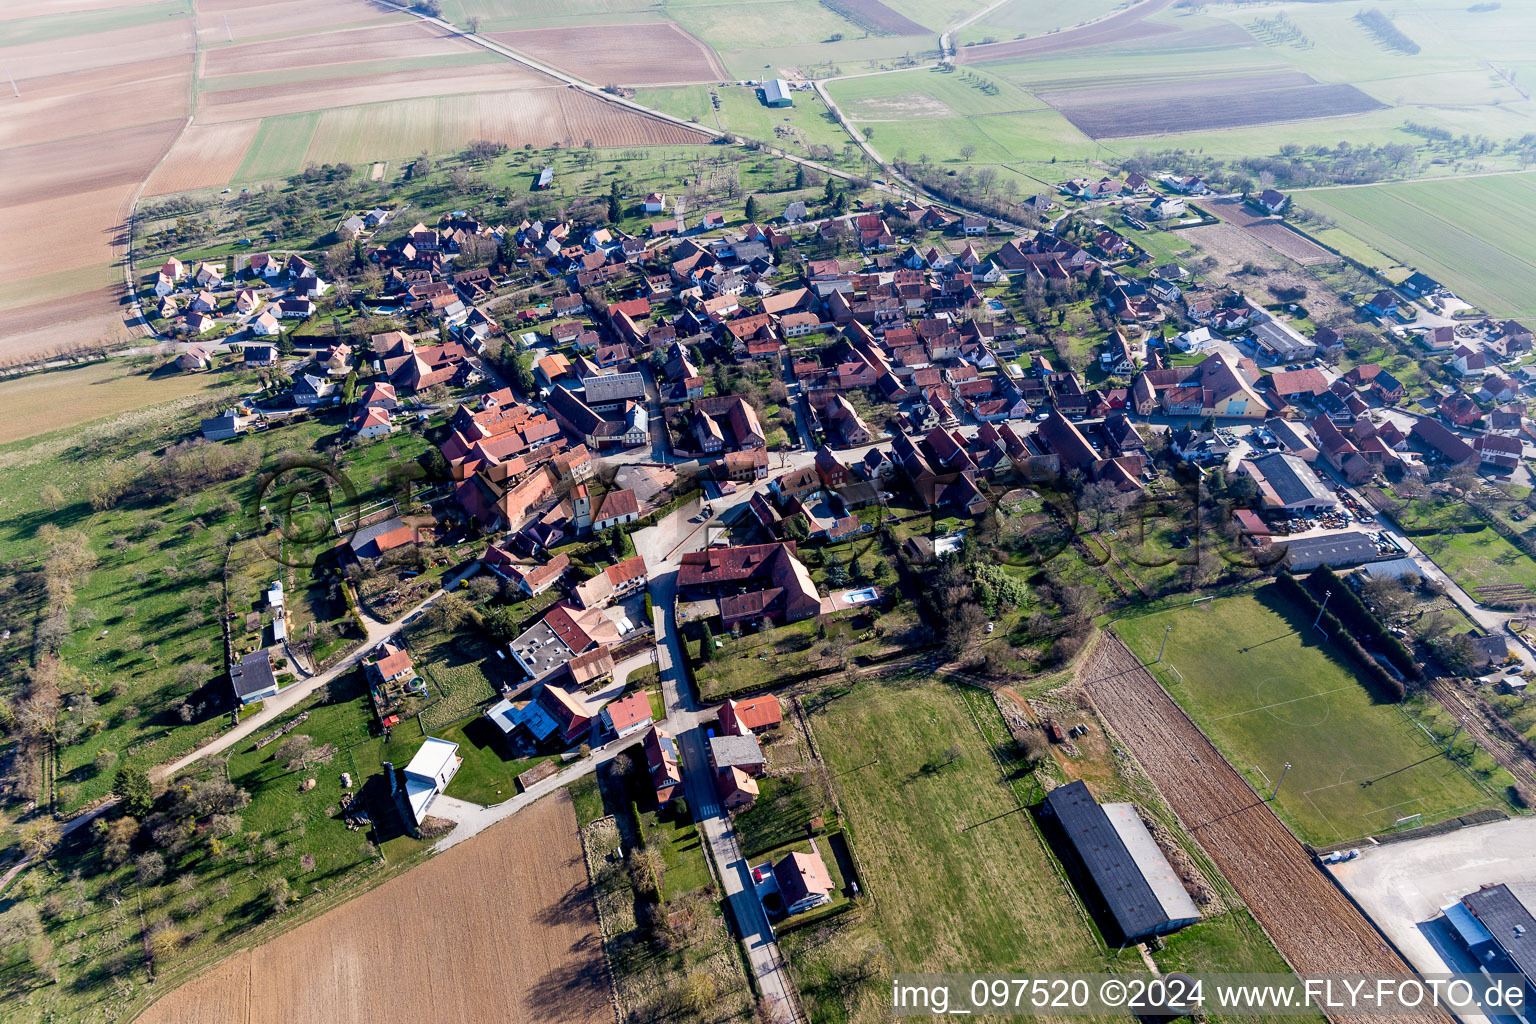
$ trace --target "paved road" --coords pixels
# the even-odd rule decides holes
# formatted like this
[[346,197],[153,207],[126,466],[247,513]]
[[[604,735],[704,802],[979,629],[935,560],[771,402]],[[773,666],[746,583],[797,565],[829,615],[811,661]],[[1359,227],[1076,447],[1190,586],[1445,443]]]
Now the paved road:
[[651,588],[658,641],[658,659],[670,730],[676,738],[683,762],[685,791],[694,818],[707,840],[760,991],[770,1004],[774,1021],[786,1024],[802,1020],[790,979],[762,905],[758,899],[732,823],[717,799],[705,747],[705,735],[700,723],[701,713],[683,676],[683,659],[674,612],[677,563],[651,567]]

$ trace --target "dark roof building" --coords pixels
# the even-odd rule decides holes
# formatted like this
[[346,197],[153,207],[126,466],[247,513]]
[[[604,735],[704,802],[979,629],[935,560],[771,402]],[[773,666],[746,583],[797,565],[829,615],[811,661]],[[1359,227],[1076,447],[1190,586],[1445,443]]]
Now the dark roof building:
[[230,667],[230,678],[237,698],[241,704],[249,704],[275,695],[278,691],[271,654],[268,650],[263,649],[248,654],[237,664]]
[[1358,532],[1341,532],[1285,542],[1285,565],[1293,572],[1309,571],[1323,564],[1333,568],[1350,567],[1377,560],[1381,554],[1376,542],[1366,534]]
[[1511,892],[1506,884],[1485,886],[1463,897],[1461,902],[1487,931],[1500,951],[1527,980],[1528,984],[1536,982],[1536,921],[1524,903]]
[[1113,819],[1096,801],[1082,780],[1054,789],[1045,799],[1046,811],[1054,817],[1125,942],[1139,941],[1155,935],[1170,933],[1199,920],[1199,913],[1132,805],[1127,813],[1118,809]]

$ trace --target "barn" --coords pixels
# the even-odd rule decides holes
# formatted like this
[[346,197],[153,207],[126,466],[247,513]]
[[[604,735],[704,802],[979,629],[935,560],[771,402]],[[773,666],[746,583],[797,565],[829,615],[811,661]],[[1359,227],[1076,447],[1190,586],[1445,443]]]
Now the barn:
[[1139,942],[1156,935],[1169,934],[1199,920],[1200,914],[1177,875],[1142,822],[1135,804],[1098,804],[1085,784],[1079,780],[1053,790],[1044,801],[1044,816],[1059,827],[1063,857],[1080,880],[1086,901],[1105,910],[1126,943]]
[[783,79],[765,80],[762,89],[765,106],[770,107],[787,107],[792,106],[793,100],[787,81]]

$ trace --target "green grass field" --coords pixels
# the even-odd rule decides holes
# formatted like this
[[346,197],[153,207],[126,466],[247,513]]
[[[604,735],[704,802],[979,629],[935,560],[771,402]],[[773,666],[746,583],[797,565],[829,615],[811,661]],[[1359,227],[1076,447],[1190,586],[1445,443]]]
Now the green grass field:
[[303,169],[305,158],[322,114],[317,111],[305,113],[264,118],[233,180],[242,182],[287,176]]
[[1301,204],[1334,219],[1341,228],[1384,253],[1440,279],[1461,296],[1493,314],[1515,316],[1536,314],[1536,245],[1531,239],[1536,227],[1536,173],[1532,173],[1301,192]]
[[1006,3],[956,33],[956,41],[961,45],[988,40],[999,41],[1036,36],[1108,14],[1124,5],[1122,0],[1034,0],[1029,3]]
[[701,837],[685,800],[679,798],[664,806],[648,808],[639,812],[638,820],[648,846],[654,846],[661,851],[664,866],[662,887],[664,900],[669,900],[709,885],[711,878]]
[[[708,127],[717,127],[794,152],[803,153],[812,145],[825,145],[837,148],[850,143],[849,137],[816,94],[797,91],[791,108],[768,108],[758,99],[754,88],[745,86],[713,87],[700,85],[659,89],[638,89],[636,100],[668,113],[689,118]],[[720,101],[720,108],[714,108],[710,98],[712,90]]]
[[838,943],[816,945],[801,931],[785,939],[795,981],[816,1019],[839,1020],[851,1001],[853,1020],[881,1019],[879,991],[846,992],[833,981],[828,959],[875,939],[888,950],[890,962],[910,971],[1005,970],[1024,963],[1039,971],[1106,969],[1099,944],[996,761],[962,697],[946,684],[924,681],[910,684],[863,682],[850,692],[840,687],[804,697],[815,737],[838,792],[849,837],[875,906],[839,927]]
[[1435,757],[1437,749],[1400,708],[1375,701],[1334,647],[1309,628],[1310,624],[1272,585],[1260,591],[1123,621],[1115,629],[1144,662],[1152,662],[1168,625],[1167,658],[1182,675],[1182,684],[1158,669],[1170,692],[1230,761],[1261,793],[1274,784],[1285,761],[1293,764],[1274,807],[1303,841],[1324,845],[1390,829],[1398,818],[1421,813],[1426,824],[1494,803],[1457,764]]
[[983,68],[967,68],[957,71],[919,70],[838,80],[827,87],[847,116],[860,121],[902,120],[950,116],[962,116],[1045,109],[1046,105],[1030,93]]

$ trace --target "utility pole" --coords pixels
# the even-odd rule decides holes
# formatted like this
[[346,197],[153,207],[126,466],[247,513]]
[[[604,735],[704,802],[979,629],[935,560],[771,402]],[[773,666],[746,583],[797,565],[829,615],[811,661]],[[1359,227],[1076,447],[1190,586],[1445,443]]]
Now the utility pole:
[[1314,621],[1314,629],[1318,629],[1322,614],[1325,612],[1328,601],[1331,596],[1331,590],[1325,590],[1325,596],[1318,613]]
[[1269,799],[1272,801],[1276,798],[1280,787],[1283,782],[1287,772],[1292,768],[1291,762],[1285,762],[1281,773],[1273,789]]
[[1165,632],[1160,645],[1159,655],[1154,663],[1160,663],[1163,659],[1166,646],[1166,642],[1171,628],[1171,623],[1165,627]]
[[228,20],[227,15],[223,15],[223,18],[229,42],[234,42],[232,30]]

